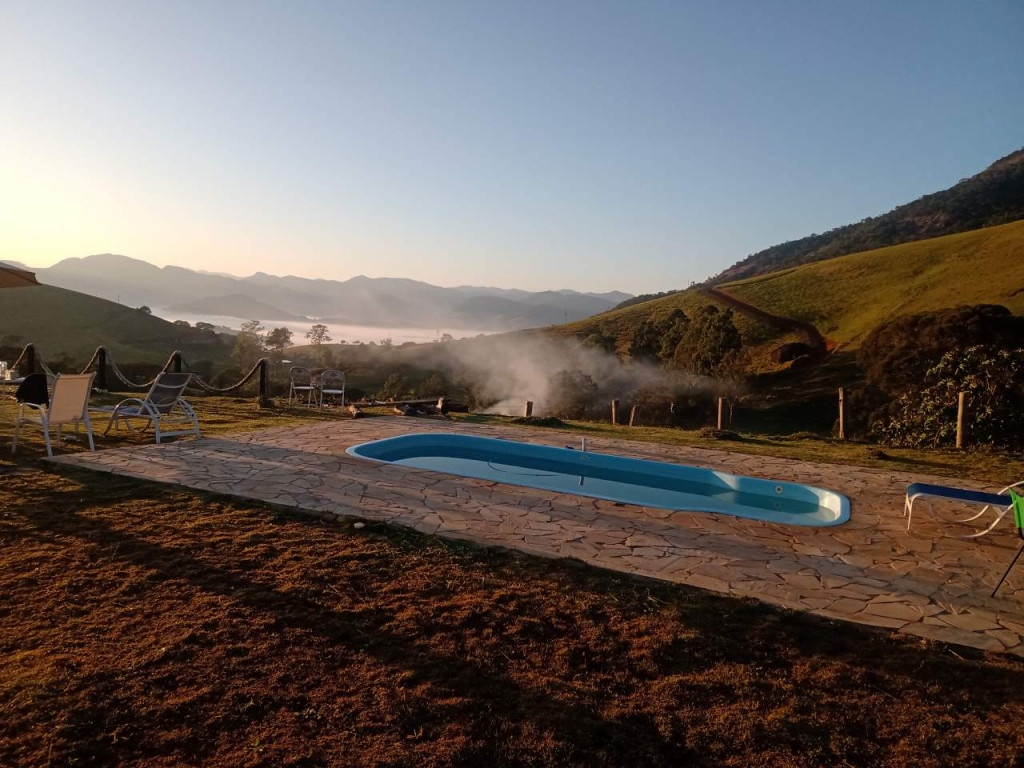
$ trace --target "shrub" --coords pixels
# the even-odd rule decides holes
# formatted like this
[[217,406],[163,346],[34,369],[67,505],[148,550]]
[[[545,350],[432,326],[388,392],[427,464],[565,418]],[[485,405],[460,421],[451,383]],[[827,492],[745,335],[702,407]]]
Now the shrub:
[[922,389],[905,392],[889,407],[887,415],[874,425],[876,434],[886,443],[901,446],[937,446],[954,443],[955,439],[959,392],[967,392],[966,430],[969,440],[974,443],[1005,444],[1018,440],[1024,433],[1024,349],[1008,350],[990,346],[976,345],[961,351],[947,352],[925,375]]
[[401,373],[392,373],[386,379],[382,389],[378,395],[379,398],[384,400],[397,399],[406,394],[408,387],[406,379]]
[[418,394],[422,397],[430,397],[448,395],[451,388],[450,383],[446,377],[441,373],[435,371],[430,374],[417,389]]
[[210,383],[215,387],[222,388],[233,385],[241,379],[244,373],[241,369],[234,367],[230,367],[218,372]]
[[584,418],[597,404],[598,387],[591,376],[580,370],[558,372],[551,377],[549,391],[550,402],[548,410],[555,415],[564,418]]
[[936,366],[946,353],[979,345],[1007,349],[1016,347],[1024,337],[1024,317],[1013,316],[1006,307],[995,305],[974,305],[904,316],[878,326],[866,337],[857,355],[865,372],[867,385],[891,396],[899,395],[918,388],[930,369]]
[[617,340],[615,336],[602,330],[591,334],[583,339],[582,346],[598,349],[611,354],[616,353],[616,348]]

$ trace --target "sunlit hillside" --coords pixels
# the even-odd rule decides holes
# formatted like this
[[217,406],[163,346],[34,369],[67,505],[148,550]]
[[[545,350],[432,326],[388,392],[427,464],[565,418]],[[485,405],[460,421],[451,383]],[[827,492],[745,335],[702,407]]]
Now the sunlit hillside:
[[[718,286],[735,297],[773,314],[813,323],[820,331],[843,347],[854,348],[872,328],[888,317],[963,304],[992,303],[1005,305],[1016,313],[1024,313],[1024,221],[854,254]],[[623,349],[633,331],[643,320],[664,315],[677,307],[688,313],[714,300],[695,288],[686,291],[599,315],[587,320],[559,327],[560,331],[585,335],[599,331],[616,335]],[[756,318],[737,314],[737,322],[746,343],[755,348],[773,347],[790,335]]]
[[30,287],[0,291],[0,346],[18,347],[30,342],[35,344],[45,360],[53,361],[63,356],[79,364],[86,362],[98,345],[106,346],[115,359],[123,363],[163,363],[175,349],[182,351],[188,361],[209,360],[219,364],[227,362],[230,346],[215,334],[177,325],[139,310],[99,298],[53,286],[42,285]]

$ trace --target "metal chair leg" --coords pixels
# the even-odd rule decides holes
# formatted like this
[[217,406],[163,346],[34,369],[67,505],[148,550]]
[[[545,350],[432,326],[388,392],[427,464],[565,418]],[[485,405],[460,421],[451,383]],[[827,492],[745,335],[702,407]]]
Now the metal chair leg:
[[996,593],[1005,580],[1006,580],[1014,566],[1024,551],[1024,544],[1022,544],[994,589],[991,594],[991,597],[995,597]]

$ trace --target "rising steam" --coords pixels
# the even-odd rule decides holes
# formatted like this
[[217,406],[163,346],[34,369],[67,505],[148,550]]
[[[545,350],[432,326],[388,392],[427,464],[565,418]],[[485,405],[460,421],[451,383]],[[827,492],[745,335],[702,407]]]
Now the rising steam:
[[525,400],[533,400],[535,415],[548,415],[552,406],[554,378],[561,371],[579,371],[588,375],[597,386],[602,399],[619,398],[624,402],[655,393],[678,397],[710,394],[715,389],[713,380],[677,371],[669,371],[656,365],[627,360],[596,347],[586,346],[573,337],[558,337],[532,332],[526,332],[470,340],[446,345],[447,367],[454,378],[470,383],[481,401],[491,404],[487,411],[495,413],[520,414]]

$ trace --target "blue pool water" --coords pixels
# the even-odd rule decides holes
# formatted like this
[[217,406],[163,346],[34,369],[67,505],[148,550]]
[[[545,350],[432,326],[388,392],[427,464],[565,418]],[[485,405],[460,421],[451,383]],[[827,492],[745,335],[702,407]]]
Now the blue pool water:
[[347,453],[361,458],[469,477],[664,509],[715,512],[779,523],[809,526],[835,526],[849,520],[849,499],[835,492],[802,484],[741,476],[702,468],[623,457],[607,454],[465,435],[417,433],[379,440],[350,447]]

